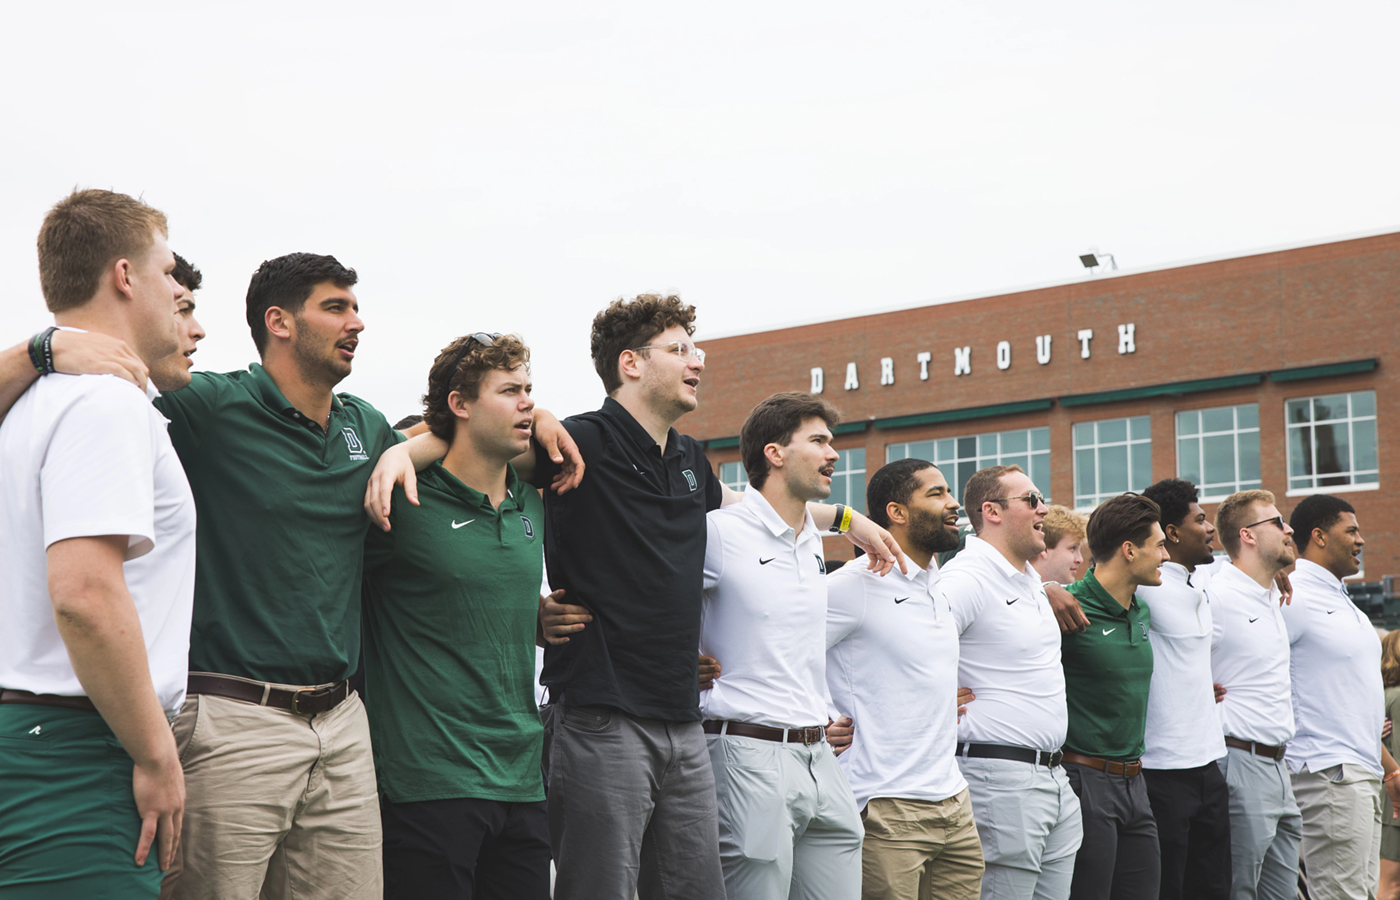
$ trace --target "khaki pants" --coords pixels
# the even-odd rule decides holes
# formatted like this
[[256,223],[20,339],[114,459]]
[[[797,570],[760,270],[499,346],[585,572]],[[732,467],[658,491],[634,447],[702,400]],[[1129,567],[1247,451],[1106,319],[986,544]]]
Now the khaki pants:
[[872,798],[862,813],[865,829],[862,857],[862,900],[924,900],[977,900],[984,868],[981,845],[973,817],[969,793],[966,789],[942,801],[890,798]]
[[1344,898],[1375,898],[1378,890],[1382,808],[1377,776],[1363,767],[1351,764],[1340,764],[1313,772],[1305,770],[1291,776],[1294,793],[1302,815],[1301,857],[1307,872],[1309,896],[1318,900],[1340,900]]
[[187,795],[180,853],[162,883],[161,900],[378,900],[382,895],[382,834],[367,719],[359,696],[355,693],[328,713],[303,715],[212,695],[190,695],[173,723],[185,776]]

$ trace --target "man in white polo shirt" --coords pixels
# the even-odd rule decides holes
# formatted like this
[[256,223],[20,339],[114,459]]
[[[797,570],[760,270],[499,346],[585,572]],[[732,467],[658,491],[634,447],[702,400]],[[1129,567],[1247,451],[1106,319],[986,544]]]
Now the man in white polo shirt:
[[1293,709],[1297,732],[1285,755],[1302,818],[1301,856],[1307,872],[1309,895],[1318,900],[1375,896],[1377,890],[1382,816],[1393,815],[1389,803],[1383,811],[1378,783],[1389,774],[1385,785],[1390,796],[1400,800],[1400,769],[1380,742],[1385,713],[1380,641],[1368,618],[1353,604],[1342,580],[1359,572],[1359,555],[1364,543],[1353,505],[1332,495],[1311,495],[1296,505],[1289,520],[1300,552],[1292,578],[1294,598],[1282,611],[1290,644]]
[[1161,566],[1161,586],[1140,586],[1137,596],[1150,608],[1150,632],[1154,661],[1147,710],[1143,773],[1157,827],[1162,861],[1160,900],[1227,900],[1231,884],[1229,796],[1223,773],[1215,761],[1227,754],[1216,706],[1211,669],[1212,611],[1204,590],[1192,580],[1198,567],[1211,564],[1215,528],[1199,505],[1197,487],[1189,481],[1168,478],[1147,488],[1142,494],[1159,505],[1169,561]]
[[828,576],[827,679],[834,705],[858,723],[851,746],[839,757],[864,822],[862,896],[868,900],[915,900],[921,896],[976,900],[984,867],[966,782],[955,762],[958,635],[947,600],[937,589],[940,575],[933,556],[958,546],[958,504],[940,471],[929,461],[911,458],[894,461],[872,474],[867,487],[867,514],[895,537],[910,562],[907,575],[896,571],[882,578],[862,565],[847,565]]
[[[0,620],[0,867],[0,896],[21,898],[155,898],[176,849],[186,792],[169,720],[185,696],[195,558],[193,498],[160,416],[140,389],[113,376],[52,374],[51,330],[36,336],[32,356],[41,378],[24,392],[0,426]],[[48,212],[39,236],[40,279],[45,301],[59,326],[95,332],[126,342],[148,368],[177,349],[175,259],[167,245],[164,214],[126,195],[92,189],[73,193]]]
[[1296,897],[1300,819],[1284,758],[1285,747],[1295,734],[1291,696],[1288,637],[1274,581],[1279,571],[1295,562],[1294,534],[1277,510],[1272,492],[1256,490],[1233,493],[1219,505],[1216,522],[1217,533],[1231,561],[1213,575],[1206,590],[1213,618],[1212,665],[1214,680],[1224,685],[1227,693],[1217,707],[1228,750],[1221,762],[1229,789],[1233,898],[1277,900]]
[[740,502],[708,513],[700,652],[724,662],[723,676],[699,700],[716,787],[721,862],[728,900],[783,900],[793,897],[851,900],[861,892],[862,825],[851,790],[822,731],[827,719],[825,663],[827,595],[821,537],[805,504],[829,496],[837,453],[829,442],[838,415],[829,404],[813,395],[795,392],[775,394],[754,407],[741,429],[741,451],[751,484]]
[[980,897],[1010,900],[1068,898],[1075,858],[1083,837],[1080,804],[1059,762],[1068,724],[1060,630],[1039,575],[1029,563],[1046,548],[1041,528],[1047,507],[1031,479],[1017,466],[995,466],[974,472],[964,491],[964,506],[977,536],[967,538],[965,549],[943,568],[939,588],[949,602],[960,635],[958,684],[977,695],[959,724],[958,764],[967,781],[986,864]]

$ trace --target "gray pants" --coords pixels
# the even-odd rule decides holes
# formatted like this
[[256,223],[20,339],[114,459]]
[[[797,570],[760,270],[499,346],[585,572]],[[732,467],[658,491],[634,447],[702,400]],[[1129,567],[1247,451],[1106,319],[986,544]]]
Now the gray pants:
[[1161,883],[1161,857],[1155,820],[1142,773],[1132,777],[1110,774],[1088,766],[1065,763],[1066,773],[1081,803],[1084,839],[1077,854],[1071,892],[1071,900],[1157,900]]
[[1378,890],[1382,816],[1390,817],[1389,802],[1382,803],[1379,778],[1369,770],[1355,764],[1339,764],[1312,772],[1305,766],[1302,772],[1292,775],[1291,780],[1302,816],[1301,856],[1307,869],[1309,896],[1315,900],[1375,899]]
[[554,896],[557,900],[633,900],[634,894],[643,900],[726,900],[720,863],[714,780],[700,722],[673,722],[636,718],[609,707],[568,707],[557,703],[544,709],[550,841],[557,869]]
[[981,893],[982,900],[1066,900],[1070,892],[1076,854],[1084,837],[1080,804],[1062,767],[1055,768],[1008,760],[957,757],[957,762],[968,784],[986,866]]
[[1231,897],[1235,900],[1294,900],[1297,896],[1298,869],[1301,819],[1285,762],[1271,760],[1243,749],[1228,747],[1227,755],[1217,762],[1225,774],[1229,795],[1232,872]]
[[720,851],[728,900],[859,900],[861,895],[864,828],[851,789],[828,743],[783,743],[726,735],[706,735],[718,800]]

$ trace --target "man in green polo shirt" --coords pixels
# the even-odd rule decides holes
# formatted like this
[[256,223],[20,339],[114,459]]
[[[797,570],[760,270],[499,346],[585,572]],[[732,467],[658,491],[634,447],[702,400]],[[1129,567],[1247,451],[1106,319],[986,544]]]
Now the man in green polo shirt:
[[1158,505],[1150,499],[1131,493],[1109,499],[1096,508],[1087,524],[1087,540],[1095,566],[1069,588],[1092,623],[1087,630],[1062,634],[1062,660],[1066,682],[1068,726],[1062,759],[1071,785],[1080,799],[1085,837],[1076,857],[1070,900],[1154,900],[1160,885],[1160,857],[1156,827],[1141,770],[1148,695],[1153,665],[1148,606],[1134,596],[1138,586],[1160,584],[1159,566],[1168,559]]
[[424,420],[434,434],[450,443],[445,457],[418,474],[418,503],[394,502],[389,532],[370,528],[365,547],[365,649],[367,704],[382,807],[386,898],[421,900],[491,897],[549,900],[550,846],[541,772],[542,726],[533,694],[536,627],[542,570],[543,504],[538,492],[520,479],[509,461],[529,447],[534,404],[530,396],[527,347],[515,336],[477,334],[455,340],[438,357],[429,374]]

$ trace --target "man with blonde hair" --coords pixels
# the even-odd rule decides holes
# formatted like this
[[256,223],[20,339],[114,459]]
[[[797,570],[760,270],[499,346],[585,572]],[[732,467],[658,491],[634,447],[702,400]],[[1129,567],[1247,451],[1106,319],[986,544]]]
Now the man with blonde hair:
[[1080,570],[1084,562],[1083,547],[1086,537],[1087,517],[1060,505],[1050,505],[1042,526],[1046,549],[1030,562],[1044,582],[1065,585],[1073,583],[1081,577]]
[[[6,580],[0,595],[0,785],[0,893],[7,897],[79,898],[83,897],[154,898],[177,849],[186,787],[169,721],[184,700],[195,566],[195,508],[191,491],[160,414],[153,408],[154,388],[143,393],[116,377],[54,375],[51,327],[31,340],[32,380],[0,427],[0,569]],[[128,195],[85,189],[59,202],[46,217],[38,239],[41,288],[58,328],[84,330],[130,346],[144,369],[177,350],[175,259],[167,245],[165,215]]]
[[1274,582],[1277,574],[1297,559],[1291,528],[1277,510],[1272,492],[1254,490],[1234,493],[1219,505],[1215,529],[1231,561],[1213,576],[1206,590],[1213,614],[1212,669],[1215,680],[1227,690],[1218,708],[1228,754],[1221,761],[1229,792],[1233,898],[1279,900],[1295,897],[1301,822],[1284,757],[1287,744],[1295,735],[1288,635]]

